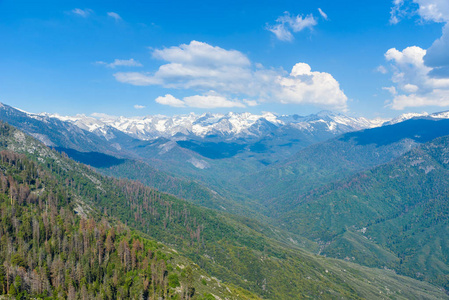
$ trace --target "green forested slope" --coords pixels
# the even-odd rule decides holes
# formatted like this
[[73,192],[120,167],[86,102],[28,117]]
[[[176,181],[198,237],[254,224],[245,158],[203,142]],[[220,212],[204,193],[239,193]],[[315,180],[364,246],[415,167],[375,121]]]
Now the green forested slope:
[[268,207],[268,215],[277,216],[281,213],[288,212],[303,194],[327,184],[346,178],[356,173],[388,162],[396,158],[422,143],[427,142],[435,138],[449,134],[449,120],[427,119],[417,119],[403,122],[397,124],[348,133],[327,141],[307,147],[286,160],[268,167],[260,172],[232,180],[230,186],[240,187],[240,192],[244,193]]
[[430,281],[447,287],[449,283],[449,162],[449,137],[442,137],[417,148],[390,163],[359,174],[348,180],[332,184],[302,196],[295,203],[295,208],[280,217],[281,222],[290,230],[314,240],[319,241],[324,245],[323,254],[341,258],[346,258],[370,266],[386,266],[406,275]]
[[213,190],[204,186],[204,184],[193,180],[179,178],[167,173],[157,170],[146,163],[141,161],[130,160],[126,160],[122,163],[104,168],[98,168],[99,172],[105,175],[120,178],[125,178],[139,181],[162,192],[168,193],[180,198],[185,199],[194,204],[238,215],[258,215],[254,208],[243,205],[237,201],[233,201],[220,195],[220,194]]
[[249,293],[232,287],[221,286],[216,280],[203,285],[201,278],[211,278],[192,262],[159,243],[147,238],[123,225],[98,213],[79,217],[73,212],[76,196],[69,187],[62,185],[57,178],[22,155],[2,150],[0,154],[0,237],[0,293],[9,295],[19,299],[34,297],[53,299],[153,299],[160,298],[205,299],[213,293],[222,297],[229,297],[234,299],[257,298]]
[[[89,168],[71,161],[5,124],[0,125],[0,144],[2,148],[24,153],[39,164],[40,168],[52,176],[58,188],[54,192],[50,185],[42,191],[52,195],[51,200],[36,204],[24,202],[29,209],[37,214],[34,218],[39,219],[39,214],[52,212],[52,205],[56,207],[55,216],[75,228],[80,228],[81,221],[76,217],[69,223],[70,204],[81,215],[86,214],[119,219],[129,227],[139,230],[151,237],[177,250],[161,252],[176,257],[177,252],[188,257],[211,275],[223,281],[246,289],[268,299],[328,298],[382,298],[386,296],[397,299],[428,298],[446,298],[445,294],[434,286],[405,277],[399,276],[390,271],[367,268],[345,262],[312,255],[294,248],[288,248],[276,241],[266,237],[255,222],[231,217],[212,210],[197,207],[189,203],[147,187],[140,183],[103,177]],[[136,237],[115,227],[116,237],[114,246],[119,252],[123,240],[127,241],[131,255],[136,239],[145,246],[136,246],[135,253],[139,255],[140,248],[158,253],[154,242],[144,242],[141,233]],[[132,285],[145,284],[145,267],[137,271],[135,281],[125,281],[133,274],[128,274],[128,261],[124,259],[121,273],[124,288],[129,294],[142,290],[138,288],[134,291]],[[220,283],[204,274],[202,279],[194,286],[198,293],[218,293]],[[175,265],[169,257],[166,262],[168,285],[170,275],[177,274],[180,284],[188,274],[183,274],[183,263]],[[103,224],[101,220],[94,225],[95,249],[102,243],[106,244],[110,229],[101,231]],[[67,234],[67,242],[74,240],[76,233],[65,228],[58,233],[62,240],[62,246],[55,238],[52,247],[64,247],[64,235]],[[107,291],[102,292],[102,282],[97,284],[92,281],[91,293],[107,295]],[[243,291],[230,288],[230,294],[242,299]],[[90,266],[95,267],[98,252],[92,250],[95,255],[90,255]],[[71,251],[65,256],[54,249],[65,266]],[[25,249],[29,253],[30,246],[14,241],[13,246]],[[159,290],[165,293],[175,293],[176,289],[167,291],[162,279]],[[76,283],[71,283],[77,293],[82,286]],[[141,252],[142,265],[146,258],[152,259]],[[4,205],[9,205],[8,197],[4,197]],[[19,200],[12,202],[12,206],[19,205]],[[116,261],[123,257],[118,251]],[[39,193],[39,187],[34,187],[34,193]],[[173,275],[171,285],[177,285]],[[222,284],[223,296],[227,286]],[[9,227],[8,233],[17,230]],[[12,219],[7,224],[16,222]],[[170,271],[169,263],[174,270]],[[121,270],[117,261],[117,269]]]

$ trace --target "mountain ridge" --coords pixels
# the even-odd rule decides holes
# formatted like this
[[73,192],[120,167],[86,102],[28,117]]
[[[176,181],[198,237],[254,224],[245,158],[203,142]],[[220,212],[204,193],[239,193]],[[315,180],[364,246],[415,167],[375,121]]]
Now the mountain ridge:
[[[395,274],[391,271],[361,267],[347,262],[315,256],[294,248],[286,248],[261,234],[261,230],[255,230],[245,224],[252,220],[241,223],[237,219],[202,208],[198,208],[173,197],[150,189],[139,183],[103,177],[83,165],[77,164],[19,131],[3,124],[0,127],[1,147],[29,155],[45,169],[52,173],[60,184],[67,187],[87,204],[108,215],[115,216],[154,238],[160,239],[195,262],[209,274],[216,275],[230,283],[246,289],[265,298],[278,299],[292,299],[301,297],[318,298],[340,297],[353,299],[366,298],[383,298],[384,294],[398,299],[425,298],[431,299],[448,298],[441,290],[432,285]],[[59,198],[66,193],[55,193],[57,200],[63,202],[64,198]],[[8,205],[10,198],[4,195],[4,203]],[[209,285],[206,279],[203,284]]]
[[259,130],[259,126],[263,126],[263,122],[267,122],[276,128],[293,124],[295,128],[302,130],[314,130],[314,123],[321,122],[326,124],[328,131],[339,133],[366,128],[377,127],[387,120],[377,119],[370,120],[362,117],[356,118],[328,111],[322,111],[318,113],[305,116],[294,115],[277,115],[270,112],[266,112],[260,115],[248,113],[235,113],[231,112],[226,114],[204,113],[199,115],[192,113],[185,115],[175,115],[171,117],[160,115],[150,115],[139,117],[109,116],[102,114],[67,116],[62,116],[58,114],[39,113],[39,114],[27,113],[32,117],[54,118],[71,123],[82,129],[107,136],[107,130],[111,127],[128,134],[133,137],[143,140],[148,140],[161,137],[172,138],[177,135],[194,136],[203,138],[214,134],[233,139],[244,137],[261,137],[264,132]]

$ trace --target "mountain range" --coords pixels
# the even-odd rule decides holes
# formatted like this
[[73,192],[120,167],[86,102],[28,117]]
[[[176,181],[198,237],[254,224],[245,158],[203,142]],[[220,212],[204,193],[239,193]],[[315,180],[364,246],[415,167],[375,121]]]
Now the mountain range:
[[[449,113],[421,114],[405,114],[390,120],[371,120],[348,117],[338,113],[324,112],[308,116],[279,116],[269,113],[258,115],[230,113],[226,115],[214,114],[175,116],[150,116],[138,118],[111,117],[105,115],[65,117],[43,113],[31,114],[3,104],[0,108],[0,119],[24,131],[28,136],[4,124],[1,131],[0,146],[7,151],[25,154],[29,159],[66,185],[59,190],[69,189],[76,201],[66,207],[83,215],[108,217],[112,223],[121,222],[140,234],[176,249],[184,262],[190,260],[199,266],[196,276],[217,277],[229,286],[227,297],[235,297],[234,291],[248,298],[289,299],[305,297],[318,298],[447,298],[443,292],[449,287],[449,248],[447,192]],[[195,289],[206,294],[212,290],[197,285],[203,280],[196,280]],[[2,167],[5,171],[16,167],[12,164]],[[182,279],[182,269],[175,275]],[[32,138],[37,138],[52,150]],[[71,158],[88,166],[73,162]]]
[[79,115],[71,117],[45,113],[35,114],[27,113],[30,117],[46,119],[52,118],[71,123],[84,130],[92,132],[109,140],[114,137],[111,127],[140,140],[150,140],[158,138],[172,138],[193,137],[203,138],[216,136],[227,140],[246,139],[258,139],[281,128],[294,128],[300,131],[314,132],[320,130],[325,130],[337,134],[350,131],[379,126],[387,120],[380,119],[370,120],[363,118],[355,118],[327,111],[323,111],[317,114],[307,116],[291,115],[283,115],[279,116],[268,112],[261,115],[256,115],[249,113],[238,113],[216,114],[208,113],[197,115],[192,113],[188,115],[179,115],[171,117],[160,115],[130,118],[110,116],[102,114],[95,114],[91,116]]
[[[162,298],[179,297],[195,299],[258,299],[259,295],[265,299],[318,298],[340,297],[356,299],[375,298],[380,294],[399,299],[420,298],[436,299],[448,297],[434,285],[394,274],[390,270],[371,269],[347,262],[313,255],[294,246],[287,246],[271,233],[277,231],[255,221],[195,206],[174,197],[144,186],[140,183],[104,177],[87,167],[73,161],[8,125],[0,123],[1,207],[3,217],[1,225],[2,237],[0,243],[6,251],[0,251],[0,259],[4,267],[0,268],[0,285],[4,288],[1,292],[16,297],[80,297],[113,299],[118,296],[124,298]],[[65,272],[74,276],[64,276]]]

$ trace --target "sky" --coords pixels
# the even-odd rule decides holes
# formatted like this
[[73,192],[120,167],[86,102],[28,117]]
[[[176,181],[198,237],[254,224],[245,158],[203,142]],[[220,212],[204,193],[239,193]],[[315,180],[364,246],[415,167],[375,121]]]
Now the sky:
[[151,1],[40,1],[0,0],[0,102],[28,111],[56,113],[66,115],[102,113],[127,116],[163,114],[170,115],[211,112],[217,113],[236,112],[291,114],[305,115],[323,110],[339,111],[355,116],[390,118],[406,112],[433,112],[449,110],[449,0],[416,0],[358,1],[352,0],[280,1],[183,1],[173,0]]

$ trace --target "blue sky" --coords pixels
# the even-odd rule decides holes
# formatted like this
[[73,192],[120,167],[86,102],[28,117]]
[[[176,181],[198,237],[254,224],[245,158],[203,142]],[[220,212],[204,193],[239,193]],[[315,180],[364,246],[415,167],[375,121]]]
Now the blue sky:
[[115,115],[180,114],[188,113],[241,111],[308,114],[325,109],[344,111],[352,115],[372,117],[391,117],[408,111],[427,112],[447,110],[449,106],[449,28],[449,4],[447,0],[423,0],[365,1],[362,6],[359,1],[144,1],[38,1],[2,0],[0,6],[0,101],[31,112],[47,112],[68,115],[99,112]]

